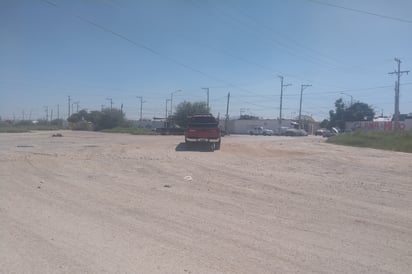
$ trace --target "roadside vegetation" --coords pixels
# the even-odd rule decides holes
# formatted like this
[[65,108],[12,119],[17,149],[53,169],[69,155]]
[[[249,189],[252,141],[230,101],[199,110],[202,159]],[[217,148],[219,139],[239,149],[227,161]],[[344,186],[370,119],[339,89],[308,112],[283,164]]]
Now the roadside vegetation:
[[135,135],[154,135],[157,133],[149,129],[144,128],[128,127],[116,127],[116,128],[100,130],[103,132],[114,133],[123,133]]
[[206,114],[210,113],[210,109],[205,102],[190,102],[184,101],[177,105],[176,110],[176,111],[168,120],[168,124],[171,125],[175,124],[179,126],[180,128],[184,128],[187,127],[188,121],[188,117],[192,116],[196,114]]
[[125,118],[125,114],[122,110],[113,108],[107,108],[100,111],[93,111],[89,112],[86,110],[81,110],[78,112],[71,115],[67,120],[70,124],[70,129],[79,130],[90,130],[99,131],[108,129],[112,129],[118,127],[128,127],[130,126]]
[[23,128],[11,126],[0,126],[0,133],[18,133],[29,132],[30,130],[26,128]]
[[114,109],[104,109],[101,111],[92,111],[90,112],[83,110],[73,114],[65,121],[62,119],[58,119],[50,121],[44,120],[30,121],[32,120],[10,121],[11,120],[3,121],[0,120],[0,133],[20,133],[41,130],[71,130],[92,131],[96,131],[116,133],[124,133],[136,135],[152,135],[157,134],[150,129],[134,127],[131,122],[125,119],[125,116],[122,110]]
[[361,131],[357,131],[350,134],[345,134],[334,136],[328,139],[327,142],[333,144],[351,146],[360,147],[364,147],[387,150],[395,151],[412,153],[412,132],[393,132]]
[[341,130],[345,130],[346,122],[363,121],[372,121],[375,115],[375,113],[372,106],[362,102],[351,102],[349,106],[345,104],[342,98],[335,101],[335,110],[330,110],[329,115],[329,119],[325,119],[320,123],[320,127],[325,128],[331,129],[332,127],[336,127]]
[[63,120],[57,120],[57,119],[50,122],[44,121],[37,121],[37,123],[32,123],[34,122],[25,120],[14,123],[12,121],[8,121],[0,124],[0,133],[18,133],[34,131],[41,130],[60,130],[65,128],[61,125],[63,124]]

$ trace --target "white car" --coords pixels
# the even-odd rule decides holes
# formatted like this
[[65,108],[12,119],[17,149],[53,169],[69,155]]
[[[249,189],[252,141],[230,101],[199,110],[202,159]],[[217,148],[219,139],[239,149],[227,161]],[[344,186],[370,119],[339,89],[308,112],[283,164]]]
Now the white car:
[[249,131],[249,134],[252,135],[257,135],[272,136],[274,133],[274,131],[269,129],[266,129],[262,127],[258,127],[254,128],[255,129]]

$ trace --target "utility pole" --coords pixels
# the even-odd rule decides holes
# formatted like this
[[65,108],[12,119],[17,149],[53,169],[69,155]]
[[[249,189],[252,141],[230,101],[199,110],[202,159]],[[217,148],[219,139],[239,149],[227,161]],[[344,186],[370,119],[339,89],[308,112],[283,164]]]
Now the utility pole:
[[228,134],[228,127],[229,115],[229,111],[230,95],[230,91],[227,96],[227,105],[225,124],[225,133]]
[[60,119],[59,114],[59,103],[57,106],[57,120],[59,120]]
[[112,112],[113,103],[113,99],[111,98],[106,98],[106,100],[110,101],[110,109]]
[[301,116],[302,102],[302,98],[303,90],[307,88],[308,87],[313,86],[311,85],[306,85],[302,84],[301,86],[300,101],[299,116],[299,129],[301,129],[301,124],[302,126],[301,120]]
[[207,107],[209,110],[209,88],[201,88],[206,91],[207,95]]
[[399,104],[400,84],[400,78],[403,73],[409,74],[409,71],[401,71],[400,68],[401,60],[397,58],[394,58],[395,62],[397,62],[398,66],[398,70],[393,72],[388,73],[391,74],[397,74],[397,80],[395,84],[395,103],[394,121],[395,125],[393,129],[398,130],[399,126],[399,118],[400,114],[399,109]]
[[282,123],[282,110],[283,94],[283,89],[284,87],[291,86],[291,84],[287,84],[285,85],[283,84],[284,78],[283,76],[278,76],[281,80],[281,90],[280,101],[280,105],[279,122],[280,127]]
[[48,106],[44,106],[46,114],[46,121],[48,121]]
[[166,104],[165,108],[166,106],[165,115],[165,119],[167,119],[168,115],[168,103],[170,100],[171,99],[166,99]]
[[165,118],[165,127],[169,127],[167,125],[168,121],[167,123],[168,113],[168,103],[170,100],[171,99],[166,99],[166,103]]
[[[76,113],[78,113],[79,109],[79,103],[81,102],[77,101],[72,103],[72,107],[73,108],[73,104],[74,105],[76,105]],[[74,114],[74,112],[72,108],[72,114],[73,112]]]
[[140,99],[140,121],[142,121],[142,112],[143,98],[142,96],[136,96],[136,98]]
[[177,90],[171,93],[170,106],[170,114],[172,117],[173,113],[173,106],[172,108],[173,104],[172,106],[173,102],[173,94],[179,92],[183,91],[179,89],[180,90]]
[[71,99],[69,95],[68,98],[68,119],[70,116],[70,111],[71,103]]
[[51,115],[50,120],[51,121],[53,121],[53,110],[52,108],[50,112],[51,113],[50,117]]

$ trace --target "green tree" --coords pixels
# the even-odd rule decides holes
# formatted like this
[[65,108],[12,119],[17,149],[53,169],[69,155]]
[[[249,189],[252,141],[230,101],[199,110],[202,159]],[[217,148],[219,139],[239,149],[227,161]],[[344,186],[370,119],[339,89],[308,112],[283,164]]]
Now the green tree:
[[346,109],[345,114],[345,121],[364,121],[364,120],[368,121],[372,121],[375,115],[374,111],[370,106],[365,103],[359,102],[357,102],[352,105]]
[[[68,119],[68,121],[74,124],[73,128],[87,129],[90,127],[86,125],[92,123],[94,130],[110,129],[115,127],[119,127],[125,125],[126,123],[125,119],[124,114],[121,110],[117,109],[104,109],[101,111],[91,111],[89,114],[86,110],[82,110],[77,113],[72,114]],[[85,124],[85,125],[80,125],[81,123]]]
[[52,125],[59,126],[63,126],[63,121],[65,120],[61,119],[55,119],[51,121],[50,124]]
[[345,127],[345,122],[344,118],[345,112],[345,105],[342,98],[339,98],[335,103],[335,110],[331,110],[329,111],[330,119],[329,128],[333,127],[337,127],[341,129],[344,129]]
[[95,130],[109,129],[122,126],[125,122],[124,114],[121,110],[112,108],[114,109],[105,109],[101,111],[101,115],[98,120],[94,123],[93,123],[95,126]]
[[345,129],[345,123],[353,121],[362,121],[366,120],[369,121],[373,120],[375,113],[374,111],[367,103],[357,102],[348,107],[343,103],[343,99],[339,98],[335,103],[335,110],[330,110],[329,115],[330,113],[330,120],[328,124],[328,128],[337,127],[343,130]]
[[328,119],[324,119],[320,124],[319,126],[322,128],[328,128],[329,126],[329,120]]
[[87,120],[91,122],[91,123],[95,125],[99,124],[103,116],[103,112],[101,111],[92,111],[88,114],[87,119]]
[[68,122],[75,123],[86,120],[88,120],[88,111],[83,109],[76,113],[73,113],[67,120]]
[[177,105],[175,114],[172,118],[175,124],[179,125],[178,126],[183,128],[187,126],[188,121],[188,117],[197,114],[206,114],[210,113],[210,109],[205,102],[194,102],[192,103],[190,102],[185,101]]

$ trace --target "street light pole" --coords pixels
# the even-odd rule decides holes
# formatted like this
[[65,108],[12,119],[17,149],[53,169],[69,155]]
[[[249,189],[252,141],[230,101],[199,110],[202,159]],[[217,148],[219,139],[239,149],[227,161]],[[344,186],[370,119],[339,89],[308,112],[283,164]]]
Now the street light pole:
[[349,94],[342,92],[340,93],[347,96],[350,96],[351,97],[351,101],[350,106],[354,105],[353,104],[353,96]]
[[72,102],[71,106],[72,110],[71,113],[74,114],[73,105],[74,105],[78,106],[76,108],[76,113],[78,113],[79,105],[80,101],[76,101],[78,102]]
[[207,107],[209,110],[209,88],[201,88],[207,92]]
[[[80,112],[79,111],[79,105],[80,101],[75,101],[77,102],[73,102],[72,105],[72,109],[73,109],[73,105],[76,105],[76,113]],[[73,114],[73,110],[72,111]]]
[[143,98],[142,96],[136,96],[139,100],[140,98],[140,121],[142,121],[142,112]]
[[106,98],[106,100],[110,101],[110,109],[112,112],[113,100],[112,98]]
[[167,120],[168,114],[168,103],[170,100],[171,99],[166,99],[166,103],[165,116],[166,121]]
[[281,127],[282,123],[282,109],[283,93],[283,88],[289,86],[291,86],[291,84],[287,84],[285,85],[283,84],[284,78],[284,77],[279,75],[278,77],[281,79],[281,88],[280,101],[280,105],[279,120],[279,124]]
[[171,93],[170,106],[170,115],[173,115],[173,104],[172,106],[173,102],[173,94],[179,92],[183,91],[179,89],[180,90],[177,90]]
[[301,129],[301,116],[302,102],[302,98],[303,90],[307,88],[308,87],[313,86],[311,85],[303,85],[302,83],[301,87],[300,100],[299,117],[299,129]]
[[168,103],[170,100],[171,99],[166,99],[165,110],[165,122],[164,127],[167,128],[168,126]]

